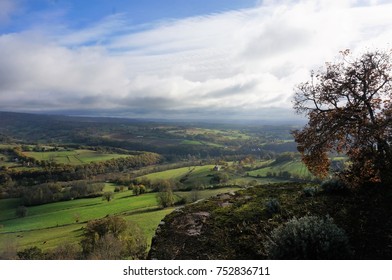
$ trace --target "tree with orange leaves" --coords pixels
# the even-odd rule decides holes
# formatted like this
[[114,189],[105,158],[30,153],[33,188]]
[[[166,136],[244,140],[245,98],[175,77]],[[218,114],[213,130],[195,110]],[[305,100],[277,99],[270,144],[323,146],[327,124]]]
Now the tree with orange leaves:
[[326,63],[325,69],[320,70],[316,73],[312,72],[310,81],[298,85],[295,89],[294,108],[298,114],[305,114],[309,121],[303,129],[292,131],[304,162],[312,173],[321,177],[327,176],[329,171],[329,152],[345,153],[350,161],[349,167],[340,173],[340,177],[352,185],[360,185],[367,182],[391,182],[392,174],[392,101],[392,51],[369,51],[356,58],[347,50],[341,53],[341,58],[335,63]]

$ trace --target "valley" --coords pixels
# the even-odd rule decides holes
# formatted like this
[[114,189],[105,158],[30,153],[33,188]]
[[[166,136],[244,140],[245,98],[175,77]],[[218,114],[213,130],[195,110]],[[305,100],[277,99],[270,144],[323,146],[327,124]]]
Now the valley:
[[[223,193],[232,192],[251,186],[281,182],[314,180],[300,161],[290,136],[291,126],[255,126],[200,123],[170,123],[116,119],[89,118],[0,113],[0,247],[4,255],[15,255],[19,251],[35,248],[43,252],[49,252],[67,243],[78,247],[82,238],[84,229],[89,221],[111,216],[118,216],[138,226],[146,237],[148,249],[157,226],[166,215],[179,207]],[[173,202],[162,208],[157,197],[163,186],[173,192]]]

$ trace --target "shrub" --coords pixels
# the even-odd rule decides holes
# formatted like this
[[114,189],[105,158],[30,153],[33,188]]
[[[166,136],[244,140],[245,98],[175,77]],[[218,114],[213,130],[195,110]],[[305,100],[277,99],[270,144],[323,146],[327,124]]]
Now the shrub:
[[272,259],[303,259],[307,260],[316,259],[348,259],[351,255],[351,251],[349,247],[348,238],[344,231],[335,224],[333,222],[332,218],[328,217],[324,219],[314,216],[305,216],[299,219],[294,218],[272,231],[271,238],[264,244],[269,258]]
[[90,220],[84,230],[83,237],[81,241],[82,253],[85,258],[90,259],[143,259],[145,256],[147,246],[146,239],[141,229],[136,225],[128,222],[123,218],[116,216],[109,216],[104,218],[95,220]]
[[113,192],[105,192],[102,196],[102,200],[107,200],[105,201],[110,202],[113,198],[114,195]]
[[188,200],[186,197],[181,197],[180,199],[175,202],[174,203],[175,206],[178,206],[187,204]]
[[321,184],[321,187],[324,192],[329,193],[343,193],[348,191],[348,187],[341,181],[337,179],[330,179],[325,181],[324,180]]
[[291,152],[284,152],[286,153],[281,153],[281,154],[277,156],[274,162],[274,164],[278,164],[280,163],[292,161],[295,157],[295,154]]
[[27,216],[28,211],[27,207],[22,205],[23,206],[18,206],[15,212],[16,216],[21,218]]
[[81,248],[77,244],[65,243],[64,243],[49,251],[46,259],[53,260],[76,260],[81,258]]
[[140,194],[142,194],[146,193],[147,190],[145,186],[143,185],[141,185],[139,186],[140,190]]
[[303,190],[303,194],[307,197],[313,197],[317,194],[318,190],[318,188],[316,187],[305,187]]
[[272,215],[276,214],[280,212],[281,208],[279,201],[277,199],[273,198],[274,199],[269,199],[265,204],[266,209],[269,214]]
[[45,255],[41,249],[35,246],[34,247],[30,247],[22,251],[18,251],[17,254],[18,258],[21,260],[43,260],[45,259]]
[[138,185],[134,185],[132,189],[133,194],[137,196],[140,195],[141,191],[140,193],[140,186]]

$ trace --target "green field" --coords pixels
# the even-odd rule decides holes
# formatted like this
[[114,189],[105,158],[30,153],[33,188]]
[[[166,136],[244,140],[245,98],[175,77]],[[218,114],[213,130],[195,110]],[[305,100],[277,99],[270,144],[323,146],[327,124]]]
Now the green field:
[[215,165],[205,165],[203,166],[195,166],[172,169],[160,172],[151,173],[142,177],[146,178],[152,181],[153,182],[155,182],[159,180],[165,180],[169,179],[174,180],[179,180],[185,176],[188,176],[189,178],[193,178],[194,180],[206,177],[209,173],[211,173],[214,166]]
[[[19,199],[6,199],[0,200],[0,251],[11,243],[19,249],[21,249],[32,246],[37,246],[43,249],[48,249],[53,248],[63,243],[76,243],[81,240],[82,229],[86,224],[90,220],[104,217],[108,215],[119,215],[127,220],[135,223],[141,228],[150,244],[151,239],[155,232],[157,226],[164,216],[171,212],[174,208],[161,209],[158,206],[155,193],[149,193],[138,196],[134,196],[131,191],[127,191],[115,193],[113,200],[109,202],[105,201],[100,197],[96,198],[82,199],[60,202],[28,207],[28,215],[23,218],[18,218],[15,213],[15,209],[19,204]],[[198,199],[206,198],[224,192],[232,191],[239,189],[225,188],[224,189],[206,190],[198,192]],[[178,198],[183,197],[190,198],[191,192],[175,192]],[[113,190],[114,185],[108,183],[104,190]]]
[[13,161],[12,160],[10,156],[0,153],[0,166],[11,167],[18,166],[18,163],[17,163]]
[[[81,239],[83,231],[83,226],[84,228],[87,222],[81,222],[55,227],[47,228],[10,233],[0,233],[0,251],[10,243],[18,248],[18,250],[28,247],[36,246],[44,250],[54,248],[65,243],[78,243]],[[135,223],[142,229],[147,239],[149,246],[157,226],[162,219],[168,214],[173,211],[173,208],[168,208],[166,209],[162,209],[151,211],[140,212],[136,211],[133,213],[131,212],[121,215],[125,220]]]
[[18,205],[18,199],[12,199],[0,200],[0,205],[1,215],[0,222],[1,226],[0,231],[0,246],[4,246],[4,243],[12,240],[17,243],[18,247],[35,246],[46,248],[54,247],[64,242],[73,242],[80,239],[81,229],[89,220],[105,217],[107,215],[121,215],[127,220],[132,221],[139,225],[150,241],[160,220],[174,208],[162,209],[158,208],[155,193],[150,193],[139,196],[133,196],[131,191],[123,191],[125,192],[116,193],[113,200],[109,202],[102,200],[102,198],[79,199],[70,201],[53,203],[37,206],[28,207],[28,215],[22,219],[15,216],[15,209]]
[[284,172],[286,171],[293,175],[297,177],[306,178],[312,177],[312,176],[303,162],[299,160],[295,160],[293,161],[285,162],[278,164],[271,164],[265,167],[255,170],[249,172],[249,175],[255,177],[259,176],[260,177],[265,177],[270,173],[274,173],[278,174],[280,172]]
[[37,152],[24,152],[25,156],[31,157],[37,160],[53,161],[57,163],[74,165],[85,164],[119,158],[128,156],[130,155],[118,154],[108,154],[94,151],[90,150],[78,149],[79,150],[65,151],[59,151]]
[[[141,177],[149,179],[154,183],[160,180],[169,180],[178,181],[182,179],[183,184],[186,186],[202,186],[207,187],[211,185],[211,176],[217,172],[212,170],[215,165],[207,165],[203,166],[187,167],[182,168],[172,169],[166,171],[151,173]],[[249,172],[249,176],[236,175],[228,173],[229,175],[228,185],[235,185],[240,186],[249,185],[250,182],[258,184],[265,184],[290,181],[279,178],[264,178],[269,170],[285,170],[286,167],[278,166],[274,168],[266,167]],[[293,172],[302,172],[304,166],[296,164],[287,169]],[[257,164],[261,166],[268,165],[272,161],[266,161]],[[259,178],[255,178],[260,173]]]

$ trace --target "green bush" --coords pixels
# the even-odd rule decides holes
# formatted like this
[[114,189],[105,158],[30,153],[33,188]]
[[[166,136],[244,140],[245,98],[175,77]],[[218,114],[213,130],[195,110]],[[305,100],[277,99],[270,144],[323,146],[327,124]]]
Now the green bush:
[[134,185],[132,189],[134,195],[138,196],[139,194],[140,196],[141,191],[140,190],[140,186],[138,185]]
[[280,204],[278,200],[274,198],[270,199],[265,203],[265,206],[267,211],[271,216],[280,212],[281,211],[281,207]]
[[348,191],[348,187],[341,181],[337,179],[333,178],[335,179],[330,179],[322,182],[321,184],[321,188],[324,192],[329,193],[343,193]]
[[307,197],[313,197],[317,194],[318,190],[318,188],[316,187],[305,187],[303,190],[303,194]]
[[299,219],[294,218],[272,231],[272,233],[268,241],[264,243],[269,259],[301,259],[305,260],[322,259],[348,259],[351,255],[351,251],[349,247],[348,237],[343,230],[333,223],[332,218],[328,217],[324,219],[314,216],[305,216]]
[[20,260],[43,260],[45,259],[45,255],[42,250],[36,246],[34,246],[23,250],[24,251],[19,251],[18,250],[17,255]]
[[15,212],[16,216],[20,218],[27,216],[28,210],[28,208],[22,205],[23,206],[18,206]]

